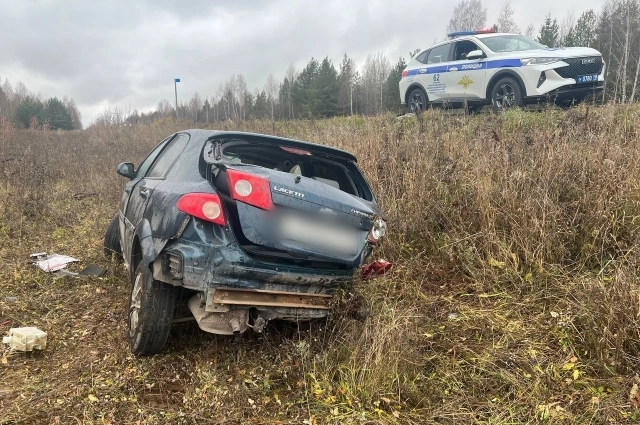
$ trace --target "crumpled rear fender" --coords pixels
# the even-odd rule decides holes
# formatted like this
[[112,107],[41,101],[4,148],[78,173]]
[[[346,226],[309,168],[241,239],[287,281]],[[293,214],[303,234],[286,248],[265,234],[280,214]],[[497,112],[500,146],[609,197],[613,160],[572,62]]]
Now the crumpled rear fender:
[[[143,261],[147,270],[152,270],[152,264],[167,243],[168,239],[162,238],[153,238],[152,236],[151,225],[147,219],[143,219],[136,229],[134,236],[134,241],[137,241],[140,247],[140,253],[142,257],[141,261]],[[137,263],[137,259],[132,258],[131,265],[134,270]],[[137,252],[134,247],[133,256]]]

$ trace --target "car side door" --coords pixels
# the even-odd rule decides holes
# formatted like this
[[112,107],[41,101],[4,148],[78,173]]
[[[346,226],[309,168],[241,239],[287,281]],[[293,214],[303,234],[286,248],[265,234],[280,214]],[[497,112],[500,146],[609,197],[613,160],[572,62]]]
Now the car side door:
[[160,142],[138,167],[133,178],[125,185],[122,196],[119,210],[120,224],[119,228],[121,244],[123,252],[123,258],[129,259],[132,233],[131,224],[127,218],[127,210],[134,191],[144,177],[155,160],[173,137],[172,135]]
[[455,42],[451,54],[452,55],[447,74],[448,99],[452,102],[479,101],[486,98],[487,61],[486,57],[471,60],[467,59],[467,54],[473,51],[482,50],[480,46],[471,40],[460,40]]
[[430,102],[442,102],[447,99],[448,92],[448,88],[444,78],[446,74],[449,62],[449,56],[452,43],[449,42],[432,48],[426,57],[425,66],[418,69],[416,75],[416,79],[425,89]]
[[156,188],[163,182],[167,171],[184,148],[190,137],[183,133],[178,133],[169,140],[154,160],[148,170],[133,189],[126,210],[125,219],[128,224],[127,229],[129,233],[126,235],[127,247],[126,257],[131,265],[131,252],[133,244],[133,239],[142,223],[144,216],[146,207]]

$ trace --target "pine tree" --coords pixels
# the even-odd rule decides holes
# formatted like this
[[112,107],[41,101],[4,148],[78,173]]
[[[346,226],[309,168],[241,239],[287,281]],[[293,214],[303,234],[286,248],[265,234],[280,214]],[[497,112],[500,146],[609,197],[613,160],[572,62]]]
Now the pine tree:
[[293,98],[294,110],[297,111],[298,115],[307,116],[311,115],[312,111],[313,95],[311,88],[313,82],[318,75],[319,67],[318,61],[312,58],[307,65],[297,77],[293,84],[291,89]]
[[270,117],[269,106],[267,96],[264,90],[257,94],[254,106],[254,112],[255,118],[260,119],[264,119]]
[[543,24],[540,29],[540,33],[537,39],[538,42],[551,48],[557,47],[559,34],[559,27],[556,19],[552,20],[550,15],[547,15]]
[[211,105],[208,99],[205,99],[204,103],[203,103],[201,116],[202,116],[204,121],[208,124],[210,120]]
[[337,73],[332,63],[326,56],[321,64],[316,77],[312,83],[310,89],[310,93],[312,93],[312,112],[314,116],[330,117],[335,115],[337,111],[338,89]]
[[59,129],[66,130],[73,130],[73,120],[62,101],[55,97],[49,99],[46,103],[44,111],[44,119],[50,129],[55,130]]
[[596,43],[597,31],[597,17],[593,10],[589,9],[583,13],[577,21],[575,26],[569,31],[565,39],[565,46],[594,47]]
[[37,120],[38,125],[42,125],[45,119],[44,106],[40,101],[30,96],[28,96],[16,107],[15,120],[18,125],[23,128],[28,128],[31,126],[33,119]]
[[248,91],[246,91],[244,95],[244,99],[243,103],[244,107],[244,111],[245,119],[251,119],[255,118],[254,113],[254,96]]
[[398,62],[390,72],[385,84],[384,95],[385,102],[384,103],[385,110],[389,111],[398,112],[402,110],[399,87],[399,83],[402,77],[402,73],[406,65],[404,58],[400,58]]

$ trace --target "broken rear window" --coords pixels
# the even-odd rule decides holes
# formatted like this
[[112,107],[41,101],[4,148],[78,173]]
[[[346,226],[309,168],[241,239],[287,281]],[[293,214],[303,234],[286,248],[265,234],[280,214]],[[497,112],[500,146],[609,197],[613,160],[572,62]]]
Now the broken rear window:
[[[363,180],[357,168],[348,161],[334,160],[325,156],[317,155],[311,150],[271,144],[241,141],[222,141],[222,161],[231,164],[243,164],[263,167],[277,171],[298,175],[316,180],[355,196],[370,200],[370,190],[363,188]],[[353,172],[357,172],[358,176],[353,176]]]

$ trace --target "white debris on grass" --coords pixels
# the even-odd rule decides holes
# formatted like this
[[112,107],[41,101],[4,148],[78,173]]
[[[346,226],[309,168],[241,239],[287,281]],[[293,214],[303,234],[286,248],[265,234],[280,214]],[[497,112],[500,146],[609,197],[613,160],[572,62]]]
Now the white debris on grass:
[[48,255],[44,252],[42,253],[32,254],[31,257],[34,261],[34,264],[44,271],[47,272],[54,272],[62,269],[66,267],[70,263],[79,261],[79,260],[69,256],[57,254],[52,254]]
[[47,340],[47,333],[35,327],[24,327],[20,328],[11,328],[9,331],[9,336],[3,337],[2,342],[9,345],[11,349],[18,351],[33,351],[34,349],[43,350],[46,348]]

